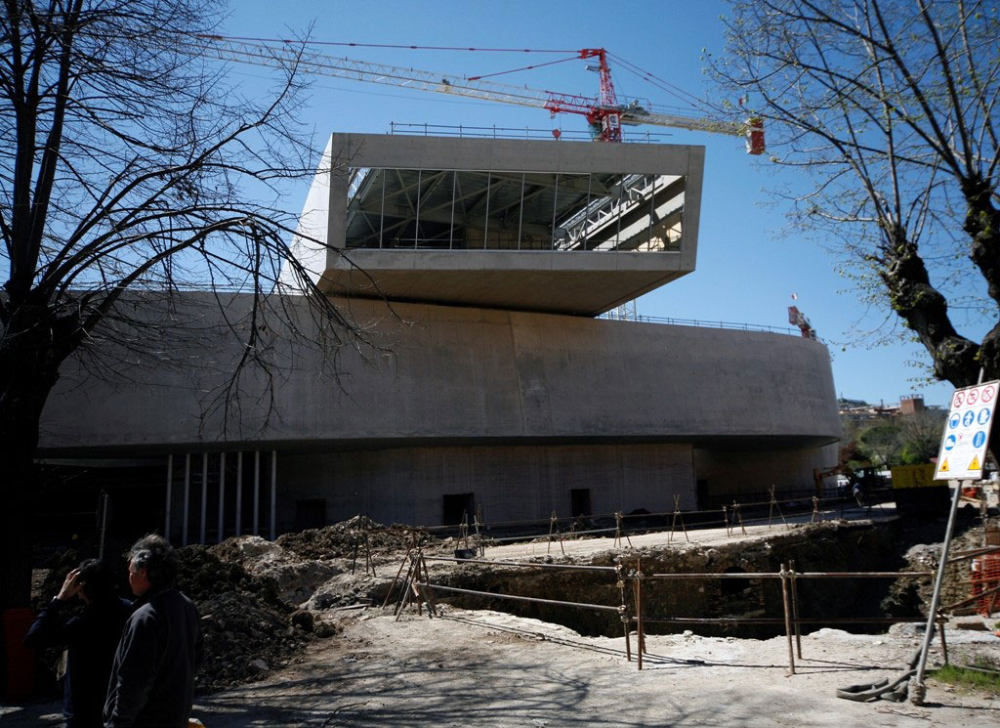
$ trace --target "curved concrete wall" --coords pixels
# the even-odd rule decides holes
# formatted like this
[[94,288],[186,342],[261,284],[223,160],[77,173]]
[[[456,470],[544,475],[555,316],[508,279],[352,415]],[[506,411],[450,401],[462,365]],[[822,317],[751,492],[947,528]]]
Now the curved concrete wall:
[[[69,366],[45,410],[42,449],[223,445],[236,442],[268,446],[365,443],[395,446],[445,440],[515,441],[530,440],[718,442],[780,440],[785,444],[818,446],[836,440],[840,430],[829,358],[825,347],[816,341],[776,334],[588,319],[565,316],[396,303],[391,311],[382,303],[356,300],[340,302],[382,350],[342,349],[336,362],[341,384],[323,375],[322,353],[275,331],[271,345],[280,365],[271,369],[275,399],[269,413],[261,375],[241,380],[239,412],[231,410],[225,423],[220,408],[206,412],[227,380],[240,349],[213,325],[212,315],[199,296],[192,296],[187,313],[203,327],[200,334],[185,333],[162,343],[167,359],[155,365],[120,357],[119,366],[130,373],[106,381]],[[248,302],[238,295],[230,301],[230,315],[237,316]]]
[[[362,512],[384,522],[441,524],[456,496],[471,499],[490,522],[572,515],[582,492],[595,515],[639,509],[657,512],[704,507],[759,493],[774,485],[783,491],[810,488],[812,467],[832,465],[829,445],[840,435],[829,357],[819,342],[782,335],[465,308],[339,300],[340,307],[364,330],[374,347],[341,347],[334,357],[313,342],[323,339],[300,299],[281,299],[295,315],[299,336],[258,319],[258,352],[272,361],[265,378],[259,370],[231,380],[243,349],[221,324],[221,314],[211,296],[187,293],[170,307],[149,299],[135,301],[129,315],[147,320],[149,327],[108,337],[93,359],[86,351],[69,363],[45,410],[41,447],[44,457],[70,456],[99,464],[99,459],[193,453],[195,458],[174,458],[173,529],[186,522],[180,488],[202,483],[208,452],[262,450],[276,452],[278,532],[300,527],[298,506],[320,507],[328,520],[341,520]],[[236,331],[247,331],[248,297],[227,298],[225,316]],[[110,342],[130,335],[155,340],[155,356],[143,358]],[[244,507],[258,493],[244,470]],[[238,396],[223,408],[225,387],[232,382]],[[187,515],[199,524],[196,503]],[[211,473],[220,467],[221,458],[212,458]],[[179,471],[194,460],[194,474]]]

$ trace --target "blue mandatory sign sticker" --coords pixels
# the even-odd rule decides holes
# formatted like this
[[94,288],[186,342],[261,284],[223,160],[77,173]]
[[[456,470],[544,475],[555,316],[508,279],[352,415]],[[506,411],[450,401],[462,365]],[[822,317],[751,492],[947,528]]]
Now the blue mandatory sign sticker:
[[981,447],[985,444],[986,440],[986,433],[983,431],[977,431],[973,437],[973,446],[977,448]]
[[948,424],[950,429],[954,429],[958,427],[961,421],[961,420],[957,413],[952,415],[950,419]]
[[945,441],[944,446],[945,450],[951,450],[955,447],[956,443],[956,435],[948,435]]
[[963,415],[962,420],[962,424],[967,427],[972,425],[975,420],[975,413],[970,410]]
[[992,413],[989,408],[984,408],[980,410],[977,418],[978,424],[983,425],[989,422]]

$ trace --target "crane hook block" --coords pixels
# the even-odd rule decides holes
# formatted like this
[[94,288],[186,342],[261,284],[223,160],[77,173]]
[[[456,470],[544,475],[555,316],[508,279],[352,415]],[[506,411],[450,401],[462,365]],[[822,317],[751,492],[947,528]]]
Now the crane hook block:
[[748,154],[757,155],[763,154],[765,150],[765,145],[763,121],[760,117],[752,117],[747,120],[745,133],[746,137],[746,150]]

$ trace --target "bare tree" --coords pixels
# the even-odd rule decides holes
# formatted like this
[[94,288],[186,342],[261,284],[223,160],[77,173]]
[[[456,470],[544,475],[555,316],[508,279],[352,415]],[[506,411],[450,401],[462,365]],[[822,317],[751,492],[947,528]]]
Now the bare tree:
[[[728,56],[710,60],[711,71],[724,87],[739,93],[768,126],[774,162],[795,171],[794,218],[804,229],[817,230],[837,241],[847,274],[857,279],[872,301],[890,307],[927,351],[936,377],[962,387],[976,382],[981,368],[987,379],[1000,377],[1000,199],[998,195],[1000,62],[998,5],[988,0],[731,0],[731,16],[726,20]],[[960,333],[953,314],[971,309],[968,319],[989,329],[984,335]]]
[[194,34],[214,31],[222,9],[216,0],[3,0],[0,28],[0,224],[4,244],[0,266],[5,282],[0,297],[0,504],[0,607],[25,604],[29,598],[32,497],[40,416],[67,357],[102,344],[109,336],[128,335],[128,347],[143,344],[142,321],[129,321],[128,297],[139,291],[170,295],[191,286],[251,294],[248,326],[218,317],[228,335],[241,337],[244,353],[228,386],[238,391],[239,372],[263,362],[267,347],[257,345],[268,319],[288,312],[274,290],[280,265],[292,265],[313,304],[328,343],[339,344],[353,335],[335,307],[315,290],[285,245],[296,219],[280,206],[282,183],[312,173],[308,161],[316,157],[293,122],[300,90],[291,67],[264,105],[247,96],[215,65],[188,52]]
[[899,416],[898,421],[900,430],[901,456],[903,464],[917,464],[928,463],[937,456],[944,427],[947,417],[947,411],[939,409],[926,409]]

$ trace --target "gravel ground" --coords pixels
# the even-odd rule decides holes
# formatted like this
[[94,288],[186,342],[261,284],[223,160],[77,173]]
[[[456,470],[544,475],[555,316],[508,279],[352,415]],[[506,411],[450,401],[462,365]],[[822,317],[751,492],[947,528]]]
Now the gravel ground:
[[[341,635],[312,643],[300,660],[263,681],[199,698],[194,713],[210,728],[234,728],[246,726],[485,726],[496,727],[535,726],[701,726],[769,728],[780,726],[837,726],[960,727],[1000,723],[1000,698],[952,689],[929,680],[924,706],[886,701],[860,703],[837,698],[835,689],[900,676],[922,641],[917,629],[902,624],[884,635],[855,635],[827,628],[802,637],[802,656],[795,659],[795,674],[789,674],[789,644],[783,636],[765,641],[700,637],[690,634],[648,636],[642,671],[637,669],[634,637],[632,661],[627,660],[623,638],[585,638],[566,628],[496,612],[470,612],[445,608],[439,618],[405,612],[398,621],[391,613],[373,609],[343,617]],[[1000,652],[1000,640],[990,632],[947,629],[950,658],[957,663],[968,650]],[[56,726],[58,705],[50,703],[23,707],[2,717],[3,726]],[[937,642],[929,663],[941,661]]]
[[[856,635],[828,628],[802,637],[802,656],[794,654],[794,675],[789,670],[790,646],[784,637],[762,640],[700,637],[690,633],[648,636],[642,671],[637,667],[633,635],[629,661],[624,638],[584,637],[565,627],[491,611],[467,611],[445,607],[437,619],[408,610],[398,619],[388,610],[375,609],[335,611],[338,635],[311,642],[299,658],[260,681],[199,697],[194,713],[210,728],[253,726],[498,726],[611,726],[826,727],[878,726],[959,728],[1000,724],[1000,698],[940,686],[930,679],[924,705],[884,700],[862,703],[837,698],[836,689],[901,676],[922,642],[919,626],[898,625],[884,635]],[[769,537],[785,527],[781,523],[756,525],[745,534],[720,529],[631,537],[635,549],[668,540],[674,548]],[[1000,639],[991,631],[995,621],[980,620],[979,630],[959,629],[954,622],[946,630],[950,660],[959,665],[973,653],[1000,659]],[[505,559],[608,550],[613,539],[487,547],[486,558]],[[58,726],[58,702],[0,707],[0,726]],[[940,644],[936,641],[927,667],[941,663]],[[875,518],[892,515],[876,509]]]

